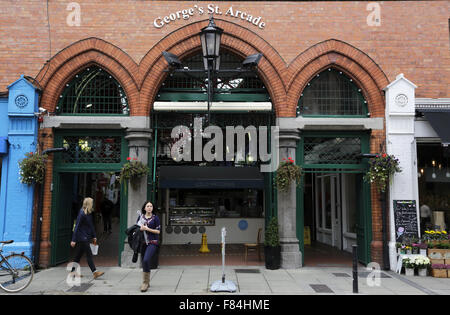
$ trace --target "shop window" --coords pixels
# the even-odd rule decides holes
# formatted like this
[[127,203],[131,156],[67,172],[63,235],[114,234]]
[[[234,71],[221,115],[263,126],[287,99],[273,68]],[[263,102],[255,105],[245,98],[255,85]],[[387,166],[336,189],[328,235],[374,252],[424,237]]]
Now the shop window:
[[101,67],[91,66],[76,75],[66,86],[60,97],[57,107],[57,114],[86,115],[101,114],[128,115],[129,111],[127,97],[124,90],[115,78]]
[[418,144],[417,147],[418,167],[419,165],[418,174],[420,211],[421,227],[422,231],[434,229],[441,230],[448,229],[450,222],[450,147],[444,147],[439,143],[435,144]]
[[368,113],[367,108],[367,103],[364,99],[361,89],[357,87],[353,80],[340,71],[330,68],[319,74],[307,84],[299,100],[297,110],[297,115],[308,116],[346,116],[367,117]]
[[[260,102],[270,101],[269,95],[263,83],[255,73],[242,73],[238,75],[232,72],[227,72],[224,70],[233,70],[242,67],[242,60],[237,56],[227,52],[220,53],[220,74],[216,74],[216,78],[214,84],[214,90],[213,101]],[[156,101],[207,101],[207,86],[205,83],[206,71],[199,71],[196,73],[191,73],[187,76],[181,73],[174,73],[169,76],[162,85],[157,95]],[[187,67],[191,70],[204,70],[204,63],[202,54],[198,54],[183,60],[183,66]]]

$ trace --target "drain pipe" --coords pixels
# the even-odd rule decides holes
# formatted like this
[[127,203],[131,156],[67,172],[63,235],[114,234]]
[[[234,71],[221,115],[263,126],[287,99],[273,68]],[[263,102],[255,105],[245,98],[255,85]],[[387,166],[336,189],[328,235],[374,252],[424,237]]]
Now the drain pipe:
[[[39,268],[40,245],[41,239],[42,219],[43,207],[44,190],[45,176],[45,171],[44,173],[43,182],[39,186],[39,197],[38,210],[36,222],[35,244],[33,252],[33,260],[35,268]],[[69,150],[66,148],[51,148],[43,151],[41,155],[45,155],[50,153],[61,152],[65,152]]]

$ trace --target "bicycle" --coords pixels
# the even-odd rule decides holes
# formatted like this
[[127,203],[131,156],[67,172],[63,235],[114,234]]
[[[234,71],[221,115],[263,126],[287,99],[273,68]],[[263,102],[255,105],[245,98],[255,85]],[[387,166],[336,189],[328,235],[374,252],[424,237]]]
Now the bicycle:
[[13,239],[8,241],[0,241],[1,246],[0,247],[0,288],[9,293],[16,293],[26,288],[31,282],[35,273],[32,261],[26,256],[22,253],[12,253],[6,256],[6,257],[2,254],[4,245],[14,243]]

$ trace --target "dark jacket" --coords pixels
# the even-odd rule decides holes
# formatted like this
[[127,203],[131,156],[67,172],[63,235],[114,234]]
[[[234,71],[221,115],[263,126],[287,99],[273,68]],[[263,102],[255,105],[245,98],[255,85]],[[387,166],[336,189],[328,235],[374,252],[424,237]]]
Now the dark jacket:
[[83,209],[82,208],[79,212],[76,223],[75,228],[73,232],[72,239],[73,242],[87,242],[94,238],[96,238],[95,228],[94,227],[92,214],[86,215]]
[[136,224],[126,230],[125,232],[128,236],[128,243],[131,248],[134,252],[135,253],[140,253],[142,243],[145,243],[143,231],[140,231],[140,226]]

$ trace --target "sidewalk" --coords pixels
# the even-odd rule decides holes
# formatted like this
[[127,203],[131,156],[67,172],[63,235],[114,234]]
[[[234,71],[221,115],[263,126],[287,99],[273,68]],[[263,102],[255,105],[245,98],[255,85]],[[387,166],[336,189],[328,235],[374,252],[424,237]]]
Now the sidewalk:
[[[66,281],[68,273],[65,267],[56,267],[37,272],[30,286],[19,294],[36,295],[40,294],[53,295],[81,294],[92,295],[139,295],[143,294],[158,295],[216,295],[221,294],[244,295],[306,295],[327,294],[352,295],[352,269],[343,267],[329,268],[308,267],[292,270],[268,270],[261,266],[226,266],[226,280],[234,281],[238,291],[234,293],[222,293],[210,292],[211,283],[222,279],[222,266],[160,266],[158,270],[152,270],[151,275],[150,289],[144,294],[139,291],[142,279],[142,270],[116,267],[101,268],[105,275],[93,281],[89,268],[81,267],[82,276],[80,285],[70,287]],[[364,268],[359,268],[359,294],[370,295],[450,295],[450,279],[427,277],[408,277],[390,272],[381,272],[379,286],[369,286],[367,279],[368,271]]]

